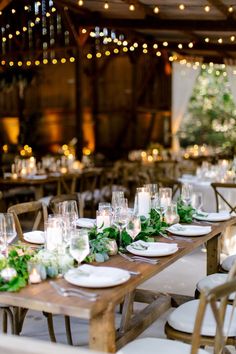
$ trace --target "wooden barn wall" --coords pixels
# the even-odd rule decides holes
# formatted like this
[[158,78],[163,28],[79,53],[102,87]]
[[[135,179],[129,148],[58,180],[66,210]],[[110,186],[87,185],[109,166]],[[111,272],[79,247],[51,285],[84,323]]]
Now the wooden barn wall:
[[[165,63],[163,59],[153,58],[144,55],[137,58],[131,58],[124,55],[97,61],[98,70],[96,74],[97,85],[96,112],[94,108],[94,72],[93,68],[94,62],[87,60],[84,67],[82,81],[84,109],[83,120],[84,144],[93,149],[96,144],[96,150],[112,156],[117,153],[117,146],[119,146],[119,152],[124,153],[133,148],[144,148],[151,142],[159,142],[165,145],[169,145],[170,99],[171,74],[165,74]],[[24,98],[25,142],[45,153],[50,150],[56,151],[59,145],[67,143],[76,135],[75,126],[75,70],[74,63],[47,65],[41,66],[38,73],[26,88]],[[18,113],[18,99],[17,86],[10,89],[0,91],[0,125],[1,131],[0,135],[1,143],[7,143],[12,141],[4,132],[4,119],[11,117],[15,124]],[[95,124],[97,128],[96,143],[94,130]]]

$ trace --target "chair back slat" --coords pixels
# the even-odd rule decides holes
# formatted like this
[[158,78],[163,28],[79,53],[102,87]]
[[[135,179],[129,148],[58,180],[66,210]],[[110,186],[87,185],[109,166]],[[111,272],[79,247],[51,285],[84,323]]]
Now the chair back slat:
[[220,206],[220,201],[222,201],[226,204],[225,205],[229,207],[229,211],[232,215],[232,213],[236,213],[236,201],[235,203],[236,198],[232,198],[233,201],[234,199],[234,204],[229,200],[231,193],[227,194],[229,195],[229,199],[224,193],[223,195],[223,190],[226,191],[235,190],[235,195],[236,193],[236,183],[211,183],[211,185],[214,191],[215,195],[216,204],[216,208],[217,212],[219,212]]
[[[201,343],[201,330],[204,319],[205,313],[208,306],[210,306],[216,323],[216,332],[214,344],[214,354],[222,354],[227,352],[226,346],[229,329],[232,323],[236,303],[236,299],[231,303],[229,303],[229,298],[230,294],[235,293],[236,285],[236,262],[232,267],[228,275],[227,282],[211,289],[205,289],[201,292],[198,310],[197,312],[192,339],[192,343],[191,354],[197,354]],[[228,323],[227,333],[225,333],[225,326],[226,310],[230,309],[231,313]]]
[[39,201],[32,201],[34,202],[29,202],[16,204],[9,207],[7,211],[12,213],[14,217],[15,224],[18,237],[21,241],[24,241],[22,224],[19,218],[20,215],[24,215],[24,217],[27,213],[30,217],[31,223],[32,223],[31,230],[37,230],[47,219],[48,215],[47,208],[45,204]]

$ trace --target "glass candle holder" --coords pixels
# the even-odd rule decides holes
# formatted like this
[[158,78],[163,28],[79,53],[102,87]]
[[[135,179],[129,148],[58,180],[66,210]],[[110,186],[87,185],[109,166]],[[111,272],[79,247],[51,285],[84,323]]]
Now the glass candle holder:
[[102,210],[97,210],[96,215],[96,220],[97,228],[100,232],[101,231],[105,228],[107,228],[111,226],[111,211],[109,210],[104,209]]
[[27,265],[27,267],[29,275],[29,284],[35,284],[40,283],[43,279],[43,274],[42,267],[44,267],[40,264],[39,264],[32,262],[28,262]]

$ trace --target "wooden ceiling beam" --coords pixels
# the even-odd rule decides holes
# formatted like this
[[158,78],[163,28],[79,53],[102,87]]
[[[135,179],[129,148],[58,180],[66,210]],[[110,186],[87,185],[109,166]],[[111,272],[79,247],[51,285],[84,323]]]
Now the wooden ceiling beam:
[[12,0],[0,0],[0,11],[1,11],[7,6],[11,3]]
[[188,31],[199,31],[222,32],[232,32],[236,31],[236,22],[230,19],[224,20],[189,20],[167,19],[160,19],[152,16],[148,16],[144,19],[128,19],[106,18],[99,16],[96,15],[89,18],[81,16],[78,20],[81,25],[88,26],[102,26],[111,28],[116,29],[125,29],[129,28],[143,30],[165,30]]
[[221,12],[224,16],[229,17],[234,17],[233,13],[230,13],[228,10],[228,6],[224,4],[221,0],[208,0],[208,3],[214,7]]

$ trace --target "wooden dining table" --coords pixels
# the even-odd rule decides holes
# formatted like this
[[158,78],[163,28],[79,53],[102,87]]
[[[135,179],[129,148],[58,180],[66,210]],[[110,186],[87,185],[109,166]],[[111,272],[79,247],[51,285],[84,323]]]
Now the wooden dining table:
[[[156,237],[157,241],[162,242],[177,243],[179,248],[177,252],[167,256],[159,257],[160,261],[157,265],[135,262],[130,262],[119,255],[113,256],[105,263],[96,263],[96,266],[118,267],[130,271],[141,272],[137,275],[132,275],[128,281],[122,284],[113,287],[92,289],[86,288],[86,291],[95,292],[100,295],[96,301],[91,301],[77,297],[64,297],[59,295],[47,280],[37,284],[29,285],[18,292],[13,293],[7,292],[0,293],[0,302],[8,304],[12,306],[58,314],[72,316],[88,320],[89,324],[89,348],[112,353],[142,333],[147,327],[172,306],[176,306],[190,299],[190,297],[164,293],[141,289],[142,284],[147,280],[156,275],[184,256],[190,253],[201,245],[206,243],[207,253],[207,266],[206,273],[210,274],[218,271],[220,252],[220,238],[226,227],[236,223],[236,216],[228,220],[212,224],[212,231],[206,235],[202,236],[188,237],[181,237],[175,236],[171,239],[166,239],[160,236]],[[119,328],[116,328],[115,321],[117,305],[121,304],[122,311],[120,324]],[[133,306],[134,302],[139,302],[147,304],[137,313],[133,313]],[[67,283],[64,278],[60,278],[55,281],[60,285],[66,288],[74,286]],[[203,222],[202,225],[210,226]]]

